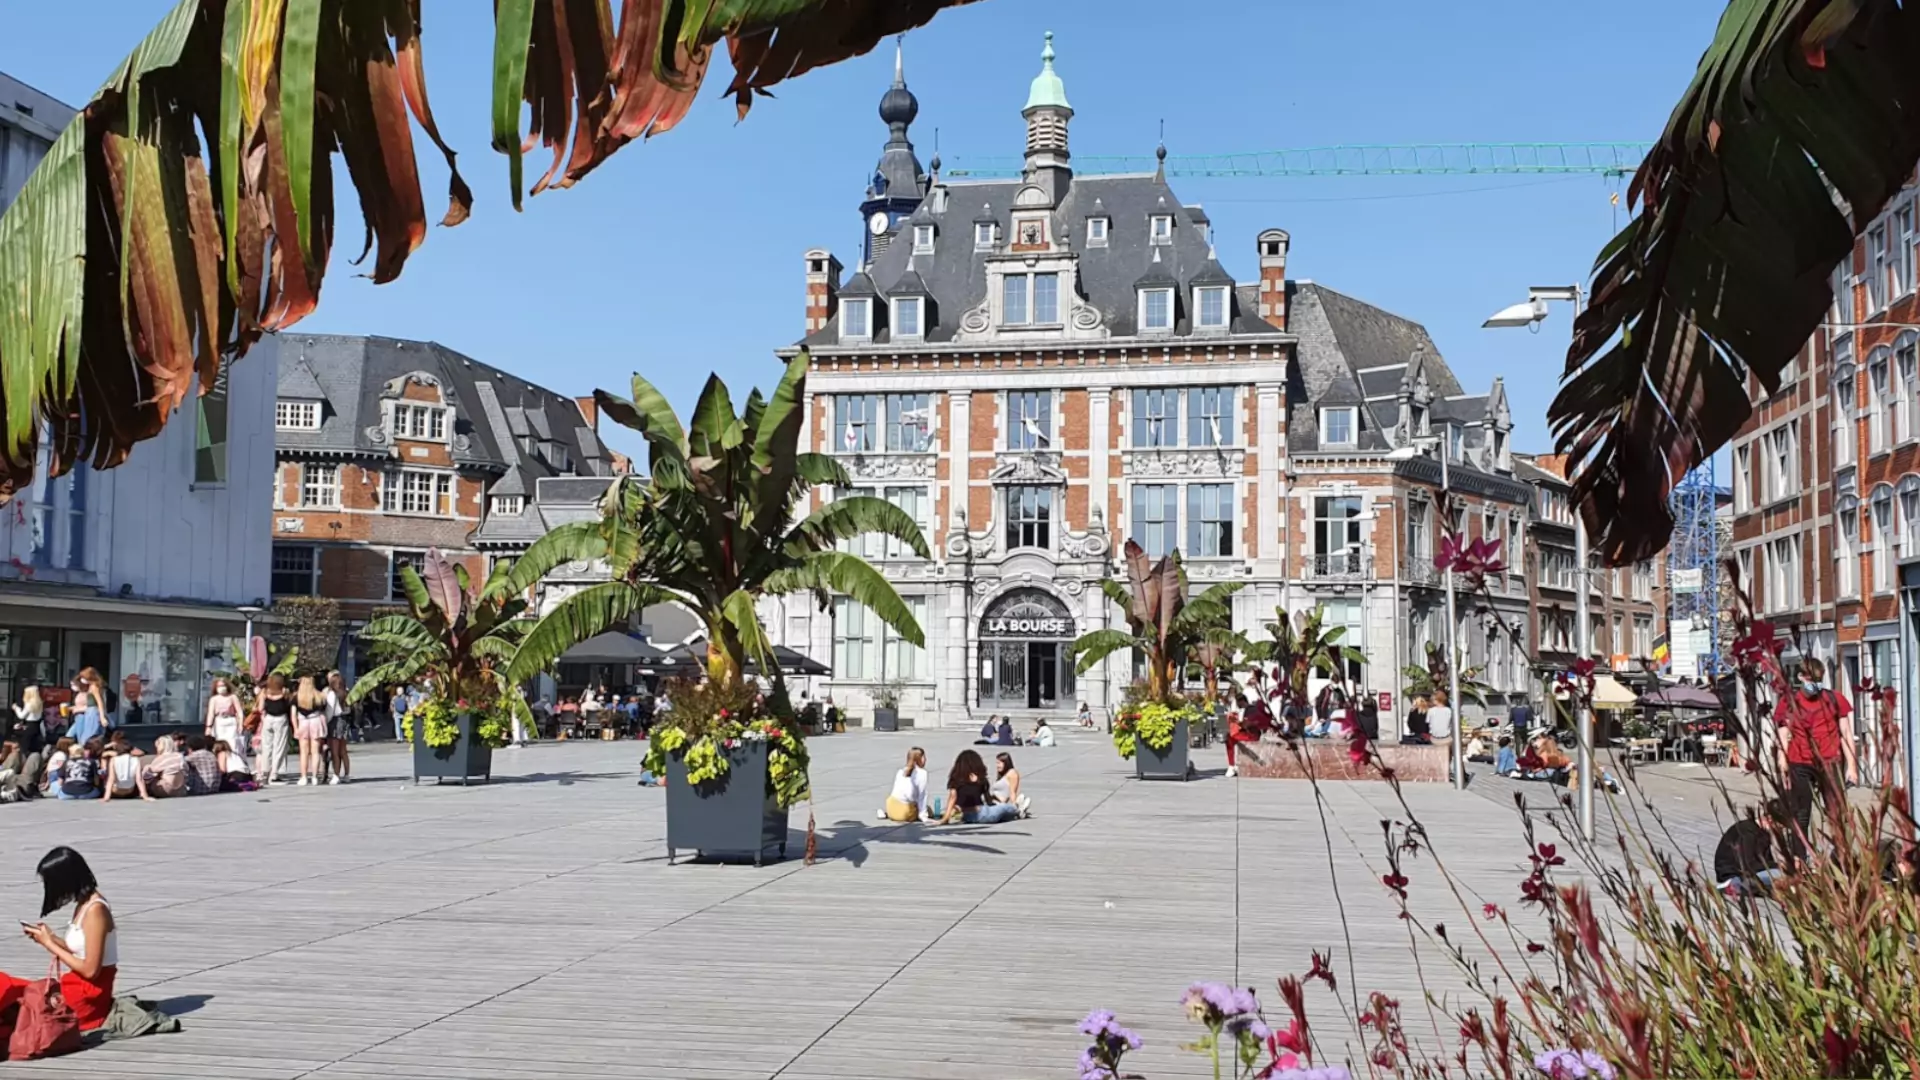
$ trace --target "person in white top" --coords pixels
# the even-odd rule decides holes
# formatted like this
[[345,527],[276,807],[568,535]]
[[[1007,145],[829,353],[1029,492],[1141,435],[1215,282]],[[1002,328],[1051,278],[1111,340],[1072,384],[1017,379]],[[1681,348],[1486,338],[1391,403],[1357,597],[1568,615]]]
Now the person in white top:
[[1433,702],[1426,715],[1432,745],[1441,748],[1447,755],[1450,777],[1452,770],[1452,743],[1455,736],[1455,719],[1448,691],[1444,689],[1434,691]]
[[[82,1032],[101,1027],[110,1011],[118,962],[116,923],[85,860],[73,849],[63,846],[52,849],[36,867],[44,888],[43,918],[71,903],[75,908],[64,933],[56,933],[43,922],[21,926],[25,936],[46,950],[57,964],[68,969],[59,979],[61,996],[73,1011]],[[0,1008],[19,1002],[29,981],[0,972]]]
[[1056,745],[1054,733],[1044,717],[1038,721],[1032,736],[1028,740],[1028,745],[1039,747],[1052,747]]
[[927,773],[925,768],[926,756],[923,748],[913,747],[908,751],[903,768],[895,773],[890,793],[878,817],[890,821],[904,823],[925,820],[930,817],[927,804]]
[[349,692],[342,675],[338,670],[328,672],[324,700],[324,708],[327,719],[326,764],[330,786],[346,782],[350,777],[350,762],[348,746],[353,711],[348,703]]
[[244,759],[248,740],[243,732],[242,715],[244,711],[239,698],[233,692],[227,678],[215,678],[208,704],[204,732],[216,740],[227,745],[230,752]]

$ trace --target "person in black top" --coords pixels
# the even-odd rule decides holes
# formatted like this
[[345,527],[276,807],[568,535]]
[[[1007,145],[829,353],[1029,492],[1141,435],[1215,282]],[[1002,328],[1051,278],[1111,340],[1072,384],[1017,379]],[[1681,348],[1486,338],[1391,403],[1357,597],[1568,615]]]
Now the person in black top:
[[1430,729],[1427,719],[1428,697],[1423,694],[1414,697],[1406,717],[1402,743],[1425,744],[1430,742]]
[[[1716,848],[1714,859],[1714,875],[1719,887],[1731,895],[1764,894],[1781,869],[1774,851],[1772,834],[1763,822],[1750,815],[1737,821],[1723,833]],[[1788,820],[1784,807],[1776,800],[1770,800],[1764,812],[1777,825]]]
[[1363,692],[1357,696],[1353,710],[1355,722],[1362,736],[1370,742],[1377,741],[1379,737],[1379,709],[1377,695],[1370,692]]
[[1534,712],[1529,702],[1523,700],[1513,706],[1509,713],[1510,733],[1514,745],[1523,746],[1527,743],[1534,720]]
[[967,748],[959,753],[949,775],[946,802],[939,824],[949,824],[956,819],[969,824],[992,824],[1019,817],[1019,807],[1011,802],[993,803],[991,793],[991,775],[979,754]]

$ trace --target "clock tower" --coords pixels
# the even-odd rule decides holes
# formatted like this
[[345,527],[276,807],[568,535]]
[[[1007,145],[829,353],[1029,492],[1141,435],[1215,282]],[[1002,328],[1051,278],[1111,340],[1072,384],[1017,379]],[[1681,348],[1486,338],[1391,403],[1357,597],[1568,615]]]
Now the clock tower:
[[889,127],[889,137],[869,183],[860,211],[863,221],[863,261],[869,263],[888,248],[908,217],[919,207],[927,191],[928,177],[922,170],[907,132],[918,112],[918,101],[905,84],[901,50],[897,43],[894,81],[879,103],[879,116]]

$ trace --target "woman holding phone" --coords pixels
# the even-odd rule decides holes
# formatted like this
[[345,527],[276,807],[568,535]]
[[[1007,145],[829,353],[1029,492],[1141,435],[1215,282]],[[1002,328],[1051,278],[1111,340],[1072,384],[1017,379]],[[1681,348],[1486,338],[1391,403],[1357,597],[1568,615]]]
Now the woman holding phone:
[[[86,861],[73,848],[62,846],[51,849],[36,867],[44,889],[42,918],[70,904],[74,907],[65,929],[56,932],[44,923],[20,922],[23,934],[46,950],[65,971],[60,977],[61,995],[76,1014],[81,1031],[95,1030],[104,1023],[110,1011],[117,968],[117,935],[113,916]],[[18,1002],[30,981],[0,972],[0,1011]]]

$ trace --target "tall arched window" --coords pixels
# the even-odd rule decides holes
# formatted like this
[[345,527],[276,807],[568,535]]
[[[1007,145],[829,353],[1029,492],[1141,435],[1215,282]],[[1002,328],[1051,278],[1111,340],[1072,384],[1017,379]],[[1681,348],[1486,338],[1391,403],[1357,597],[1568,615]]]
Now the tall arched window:
[[[1833,424],[1834,454],[1836,467],[1852,465],[1856,460],[1858,440],[1855,367],[1851,360],[1850,343],[1846,354],[1850,359],[1836,361],[1832,383],[1833,393]],[[1836,346],[1835,357],[1840,357],[1840,349]]]
[[1897,489],[1898,526],[1900,531],[1900,554],[1902,558],[1911,558],[1920,554],[1920,476],[1909,474],[1899,481]]
[[1836,501],[1836,529],[1834,539],[1835,577],[1838,597],[1853,598],[1859,596],[1860,516],[1859,498],[1849,493]]
[[1891,485],[1881,484],[1871,493],[1871,538],[1873,557],[1872,582],[1875,593],[1892,592],[1895,526],[1894,517],[1894,494]]
[[1890,379],[1890,351],[1883,347],[1871,354],[1868,362],[1869,390],[1868,417],[1869,453],[1878,453],[1887,449],[1890,432],[1888,418],[1891,402],[1895,395]]
[[1903,442],[1915,437],[1914,423],[1916,395],[1920,395],[1920,372],[1916,372],[1916,344],[1920,342],[1920,336],[1908,330],[1897,340],[1894,350],[1895,373],[1899,381],[1895,388],[1895,397],[1892,404],[1893,422],[1892,436],[1895,442]]

